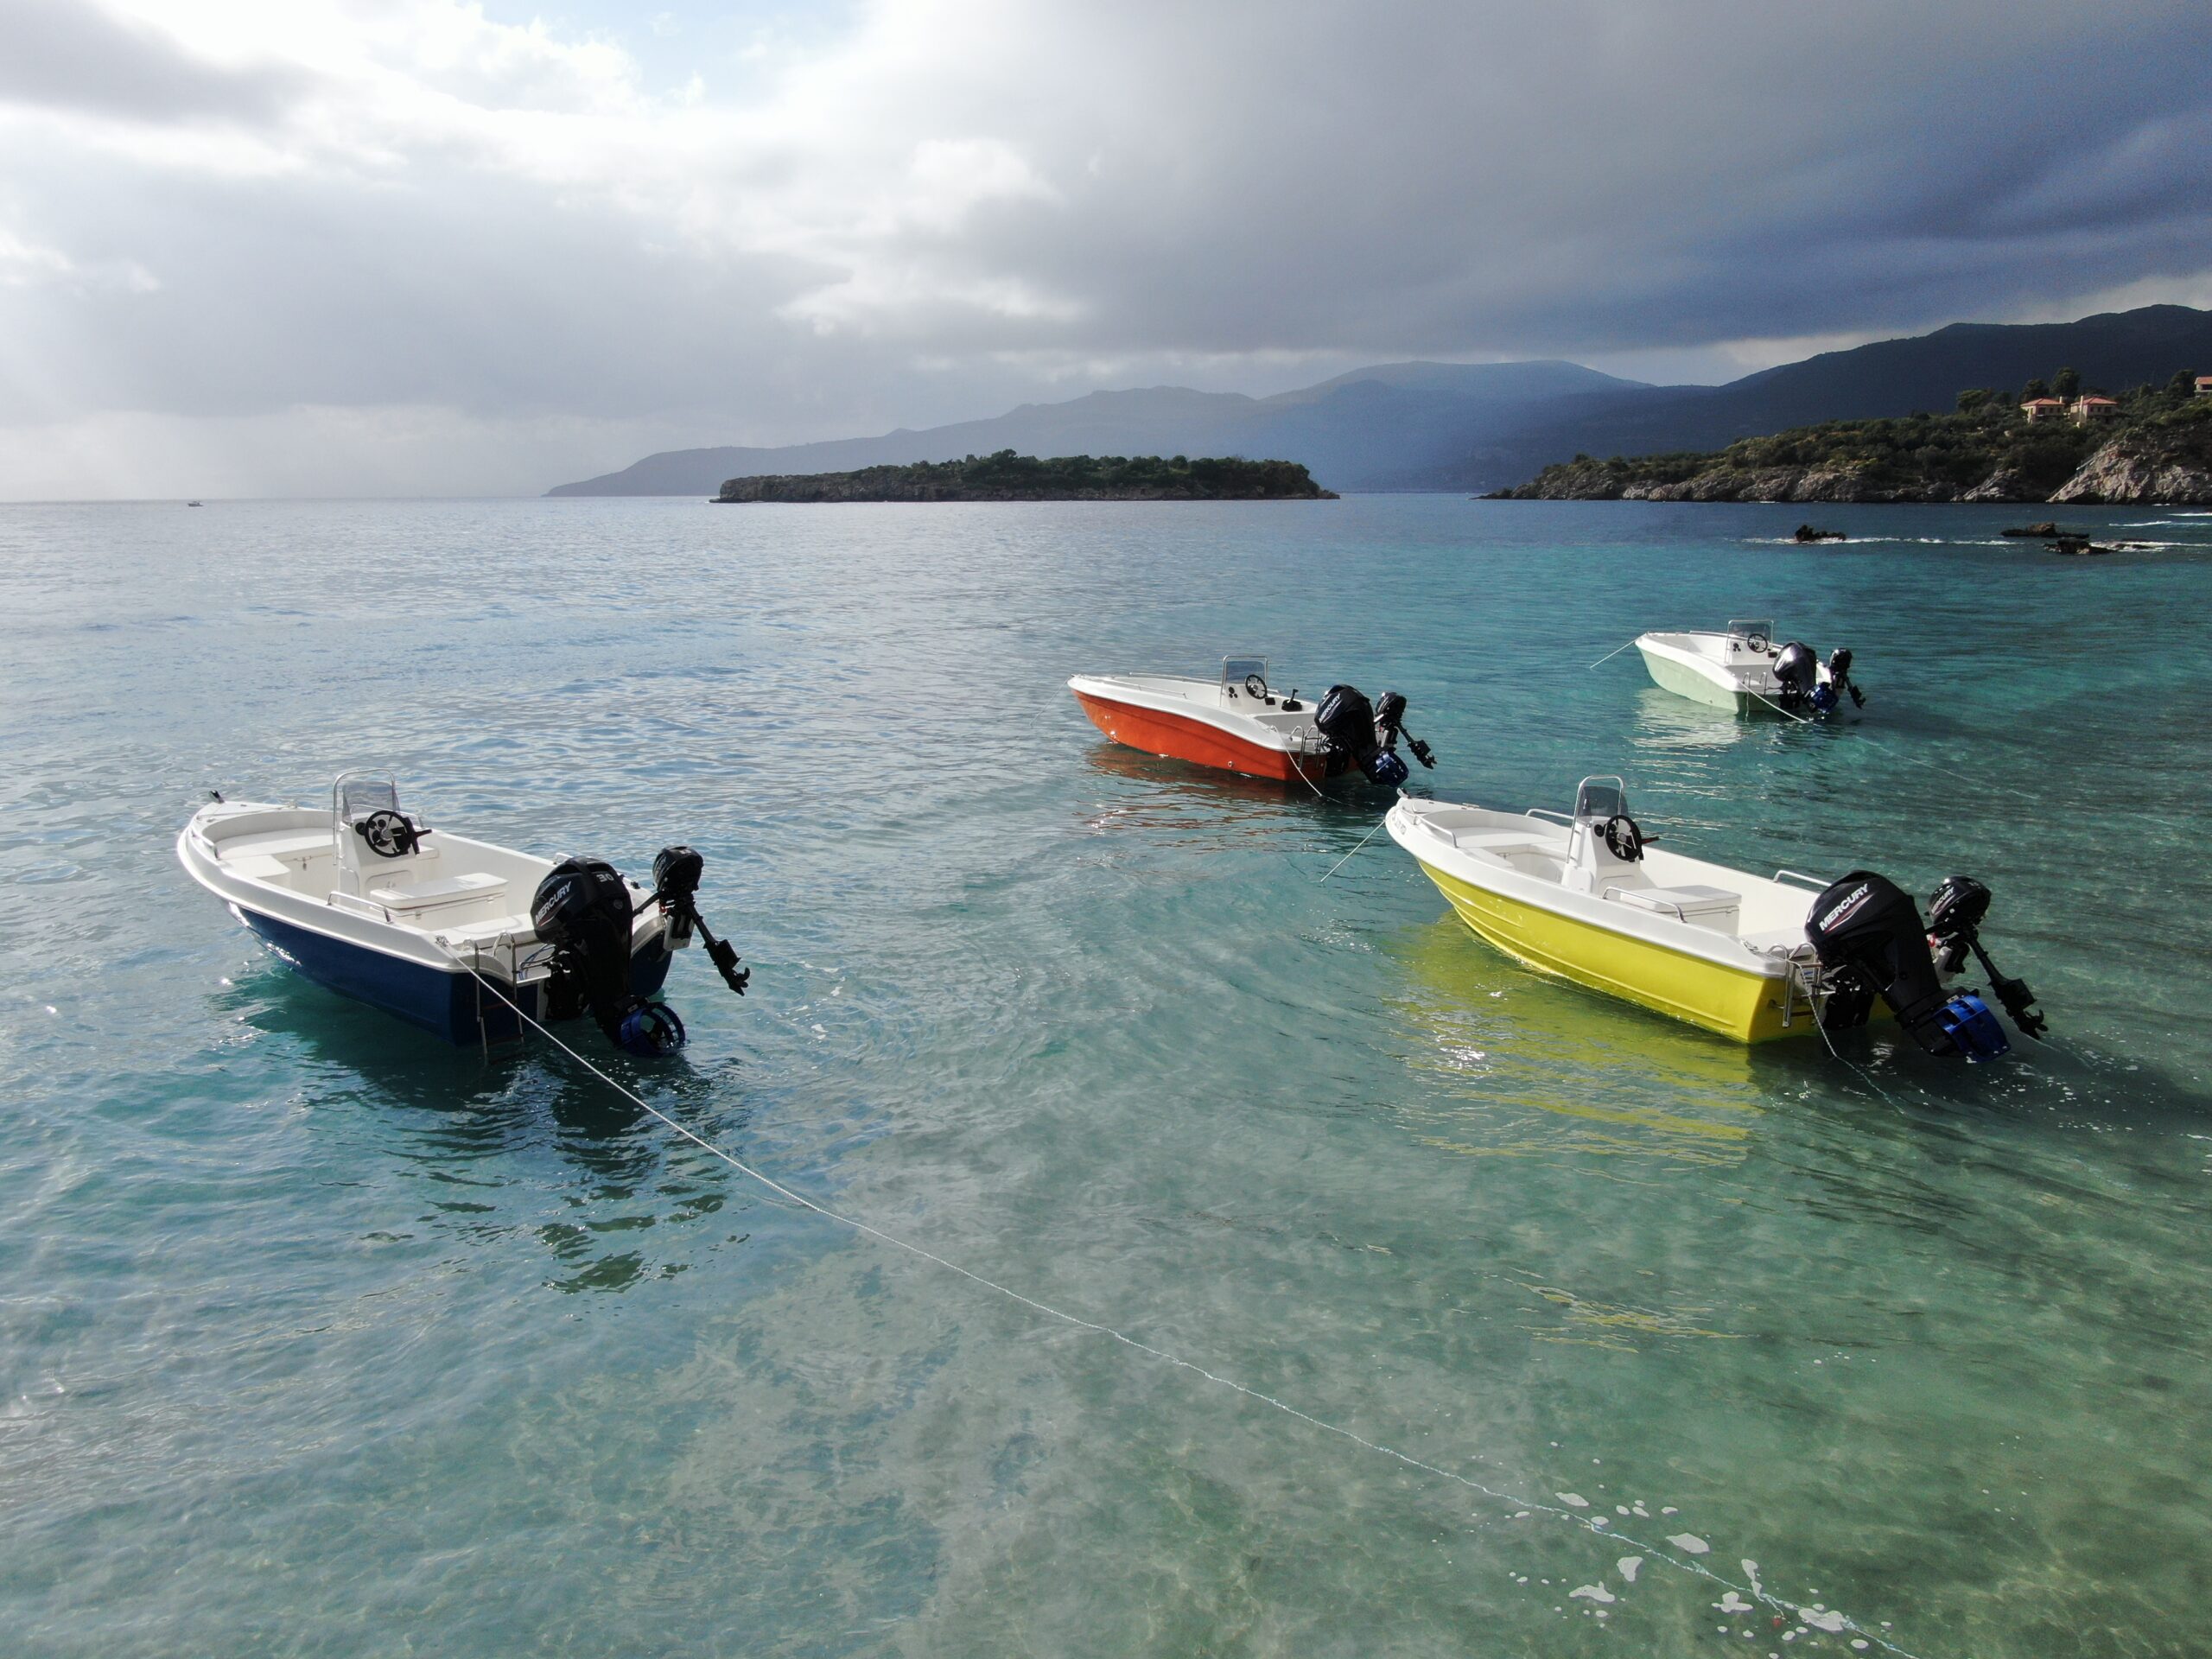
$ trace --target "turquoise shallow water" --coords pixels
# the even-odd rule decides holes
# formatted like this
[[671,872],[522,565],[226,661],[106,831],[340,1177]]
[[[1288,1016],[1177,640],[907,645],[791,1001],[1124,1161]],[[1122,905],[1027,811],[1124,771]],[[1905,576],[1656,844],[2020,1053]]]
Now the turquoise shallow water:
[[[2007,509],[1834,509],[1847,546],[1779,546],[1797,511],[1363,499],[1324,505],[716,508],[687,501],[0,507],[0,1612],[16,1650],[42,1654],[1505,1654],[1852,1651],[1826,1610],[1914,1655],[2205,1654],[2212,1575],[2212,864],[2205,858],[2212,517],[2138,511],[2083,517],[2174,547],[2087,563],[1998,543]],[[1855,1040],[1856,1074],[1802,1044],[1751,1054],[1514,969],[1468,937],[1386,837],[1319,880],[1371,827],[1373,802],[1317,803],[1104,747],[1062,688],[1077,670],[1189,670],[1251,648],[1310,690],[1337,677],[1407,691],[1441,793],[1560,807],[1583,772],[1622,771],[1645,823],[1687,849],[1755,868],[1878,867],[1920,893],[1955,868],[1991,881],[1998,960],[2034,983],[2058,1041],[1974,1071]],[[801,1189],[999,1281],[1505,1496],[1443,1479],[778,1203],[554,1055],[457,1055],[292,978],[180,873],[170,842],[203,791],[309,800],[353,763],[384,762],[433,823],[639,869],[672,838],[708,853],[707,909],[758,969],[743,1003],[689,959],[671,983],[695,1039],[681,1064],[611,1067],[700,1133]],[[1742,726],[1649,689],[1632,653],[1586,666],[1640,628],[1770,613],[1824,649],[1850,644],[1873,703],[1855,728]],[[1753,1580],[1817,1620],[1732,1611]]]

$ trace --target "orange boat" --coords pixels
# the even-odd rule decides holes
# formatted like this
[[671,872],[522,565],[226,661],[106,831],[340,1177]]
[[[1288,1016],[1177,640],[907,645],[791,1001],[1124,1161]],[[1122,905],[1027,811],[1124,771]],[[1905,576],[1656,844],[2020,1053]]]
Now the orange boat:
[[1313,784],[1352,773],[1392,786],[1406,780],[1408,770],[1395,747],[1400,735],[1423,766],[1433,766],[1433,753],[1402,727],[1405,698],[1392,691],[1374,706],[1353,687],[1336,684],[1315,704],[1268,685],[1266,658],[1231,657],[1216,680],[1175,675],[1077,675],[1067,683],[1097,729],[1113,741],[1143,752],[1264,779]]

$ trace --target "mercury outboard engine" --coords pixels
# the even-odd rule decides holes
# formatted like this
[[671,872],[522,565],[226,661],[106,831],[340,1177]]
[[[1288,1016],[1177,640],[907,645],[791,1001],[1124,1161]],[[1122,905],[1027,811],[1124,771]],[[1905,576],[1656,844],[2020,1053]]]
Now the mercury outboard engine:
[[1786,711],[1796,713],[1813,706],[1818,677],[1818,658],[1810,647],[1801,642],[1793,641],[1785,645],[1773,661],[1772,671],[1779,683],[1779,706]]
[[[1830,991],[1821,1024],[1830,1030],[1863,1026],[1877,994],[1891,1008],[1908,1033],[1931,1055],[1962,1055],[1975,1062],[1996,1058],[2010,1050],[2002,1028],[1981,997],[1969,991],[1945,994],[1929,936],[1911,899],[1896,885],[1872,872],[1855,871],[1826,889],[1812,905],[1805,931],[1829,977]],[[1972,928],[1987,906],[1986,888],[1960,876],[1938,889],[1936,901],[1958,887],[1948,913],[1953,933],[1938,937],[1948,972],[1970,945],[1980,952]],[[2024,1033],[2038,1037],[2044,1027],[2024,983],[2003,980],[1991,969],[1999,998]],[[1980,911],[1972,910],[1972,889],[1980,893]]]
[[[664,1055],[682,1047],[687,1037],[680,1019],[665,1004],[638,995],[630,986],[634,911],[627,885],[610,864],[596,860],[569,858],[556,865],[539,884],[530,912],[537,936],[552,947],[547,1013],[556,1020],[588,1012],[614,1044],[644,1058]],[[740,970],[734,948],[709,933],[693,901],[704,860],[687,847],[666,848],[655,861],[656,901],[668,912],[670,948],[683,944],[695,926],[707,944],[709,954],[733,990],[743,994],[750,970]]]
[[644,1054],[664,1053],[681,1046],[683,1031],[671,1011],[635,995],[629,986],[634,906],[620,873],[601,860],[563,859],[541,882],[531,899],[531,923],[539,938],[553,947],[547,1013],[556,1020],[589,1012],[611,1041],[629,1051]]
[[1378,708],[1352,686],[1338,684],[1331,687],[1316,710],[1316,727],[1334,748],[1351,761],[1370,781],[1394,787],[1403,784],[1410,775],[1404,760],[1395,752],[1398,737],[1404,736],[1412,753],[1424,767],[1433,768],[1435,763],[1432,749],[1405,729],[1402,720],[1408,701],[1395,690],[1384,693]]

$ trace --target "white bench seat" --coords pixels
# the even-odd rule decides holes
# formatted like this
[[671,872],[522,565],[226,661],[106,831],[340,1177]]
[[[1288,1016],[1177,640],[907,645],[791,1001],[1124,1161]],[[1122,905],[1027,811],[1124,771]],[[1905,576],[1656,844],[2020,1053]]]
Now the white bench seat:
[[394,913],[409,913],[461,904],[477,904],[487,901],[504,902],[507,884],[504,878],[481,872],[469,872],[451,877],[401,886],[372,887],[365,895],[368,899]]
[[1616,886],[1606,890],[1606,897],[1635,907],[1678,918],[1694,925],[1733,934],[1742,900],[1740,893],[1700,884],[1687,884],[1679,887]]
[[234,865],[242,861],[255,858],[280,859],[332,852],[334,838],[329,830],[308,832],[264,833],[221,841],[217,847],[218,858],[226,865]]

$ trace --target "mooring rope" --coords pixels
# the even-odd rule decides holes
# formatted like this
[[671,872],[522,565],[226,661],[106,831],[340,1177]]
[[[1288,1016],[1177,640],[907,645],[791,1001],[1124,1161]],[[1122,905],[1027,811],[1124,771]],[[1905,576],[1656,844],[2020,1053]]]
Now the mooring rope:
[[1387,813],[1384,817],[1378,819],[1376,823],[1356,846],[1340,858],[1319,880],[1324,883],[1369,843],[1387,823]]
[[449,951],[452,960],[556,1048],[642,1110],[698,1147],[793,1205],[946,1270],[1051,1319],[1119,1344],[1384,1457],[1527,1511],[1541,1511],[1574,1523],[1591,1535],[1641,1550],[1649,1558],[1755,1599],[1777,1612],[1797,1618],[1837,1619],[1843,1629],[1904,1659],[1919,1658],[1873,1629],[1866,1628],[1832,1608],[1816,1614],[1809,1606],[1789,1603],[1770,1593],[1753,1573],[1748,1584],[1737,1583],[1694,1560],[1685,1560],[1614,1529],[1606,1516],[1584,1516],[1573,1510],[1508,1493],[1375,1440],[1116,1329],[1046,1304],[905,1239],[818,1203],[783,1185],[703,1137],[606,1072],[534,1018],[469,963]]
[[1637,642],[1632,639],[1596,661],[1587,665],[1588,669],[1593,669],[1634,645]]

